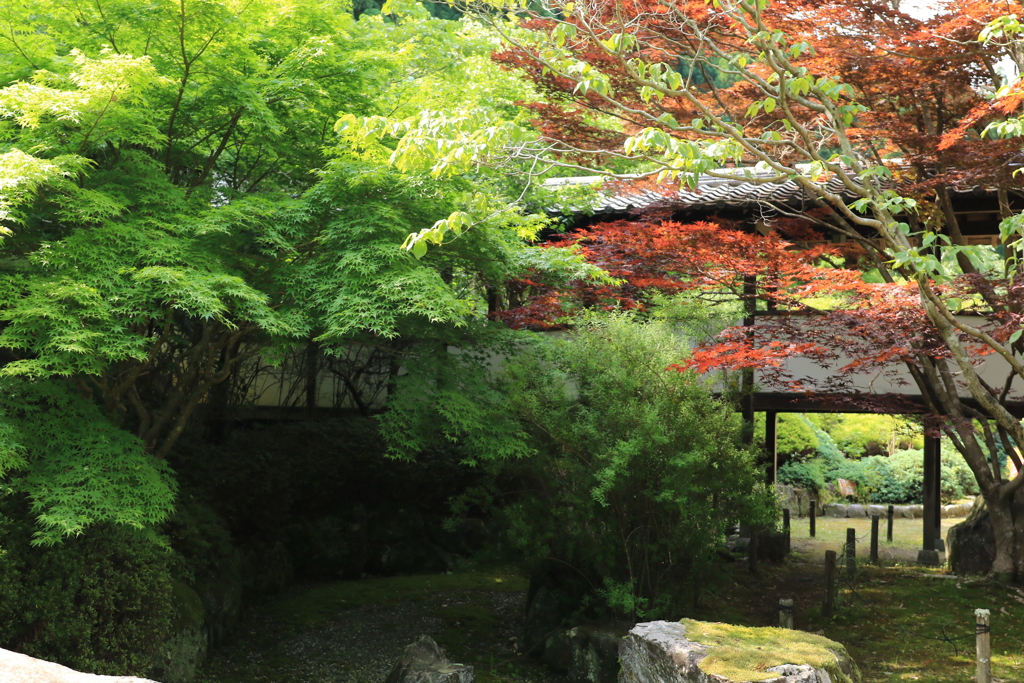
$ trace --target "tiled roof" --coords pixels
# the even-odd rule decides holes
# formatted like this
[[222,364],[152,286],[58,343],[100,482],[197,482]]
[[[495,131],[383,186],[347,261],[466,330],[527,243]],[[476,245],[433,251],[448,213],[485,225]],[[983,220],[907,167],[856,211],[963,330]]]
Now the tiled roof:
[[[730,207],[747,208],[758,206],[769,209],[771,205],[791,205],[809,199],[809,195],[793,180],[772,181],[768,180],[757,182],[756,177],[743,176],[733,179],[702,175],[695,189],[681,189],[675,192],[661,193],[645,189],[632,190],[622,184],[613,191],[602,191],[601,196],[592,208],[595,213],[627,213],[642,210],[653,205],[668,206],[681,210],[687,209],[710,210]],[[601,181],[601,176],[558,178],[550,179],[544,183],[550,189],[569,186],[585,186]],[[838,178],[832,178],[825,186],[828,191],[848,199],[853,197]]]

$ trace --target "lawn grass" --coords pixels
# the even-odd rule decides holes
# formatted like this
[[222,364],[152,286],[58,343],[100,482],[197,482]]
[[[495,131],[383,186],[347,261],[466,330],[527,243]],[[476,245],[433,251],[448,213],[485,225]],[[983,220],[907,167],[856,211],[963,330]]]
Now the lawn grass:
[[[846,542],[848,528],[855,528],[857,536],[857,557],[868,559],[870,552],[871,519],[849,519],[820,517],[816,518],[816,536],[812,539],[809,534],[809,518],[791,519],[791,537],[795,554],[810,561],[815,560],[809,554],[812,550],[819,561],[825,550],[839,551]],[[922,546],[923,520],[897,518],[893,520],[893,542],[886,541],[887,523],[883,517],[879,524],[879,553],[881,562],[889,564],[908,559],[916,561],[917,552]],[[942,519],[940,537],[944,538],[949,528],[964,519]]]
[[[961,683],[975,676],[974,609],[990,609],[993,676],[1006,682],[1024,682],[1024,589],[993,584],[980,579],[962,579],[949,575],[944,568],[927,568],[906,561],[921,547],[922,520],[894,520],[894,544],[885,543],[885,522],[880,525],[880,559],[889,566],[873,566],[868,563],[870,520],[818,518],[816,539],[809,539],[806,519],[793,520],[791,531],[794,553],[784,565],[759,564],[757,574],[750,574],[745,562],[725,566],[725,581],[712,592],[705,604],[687,617],[755,626],[778,624],[775,608],[780,598],[795,599],[794,627],[823,635],[844,644],[861,669],[865,683],[892,683],[910,681],[921,683]],[[835,618],[826,620],[821,613],[824,590],[824,551],[839,550],[846,541],[846,528],[858,529],[858,569],[854,581],[843,585]],[[959,520],[943,520],[943,532]]]

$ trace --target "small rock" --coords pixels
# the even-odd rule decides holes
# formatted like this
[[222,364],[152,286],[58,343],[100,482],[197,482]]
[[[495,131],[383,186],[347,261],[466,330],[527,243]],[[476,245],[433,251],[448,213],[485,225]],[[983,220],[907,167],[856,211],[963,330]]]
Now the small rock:
[[387,677],[385,683],[474,683],[474,667],[451,663],[437,644],[429,636],[421,635],[414,643],[406,647],[402,655]]

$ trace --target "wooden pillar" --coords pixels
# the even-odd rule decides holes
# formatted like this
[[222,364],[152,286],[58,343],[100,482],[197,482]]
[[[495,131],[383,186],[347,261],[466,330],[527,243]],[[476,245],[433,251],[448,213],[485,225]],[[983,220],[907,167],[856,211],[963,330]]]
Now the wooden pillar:
[[923,521],[923,550],[928,551],[936,549],[936,543],[939,534],[941,510],[940,505],[940,438],[926,435],[924,441],[924,469],[923,492],[924,501],[922,517]]
[[768,466],[768,483],[774,486],[777,484],[778,461],[777,440],[777,412],[771,411],[765,413],[765,451],[769,465]]
[[[755,378],[753,368],[741,369],[741,386],[742,396],[741,409],[743,424],[743,439],[745,443],[752,444],[754,431],[754,412],[753,395]],[[753,327],[755,323],[756,307],[756,276],[745,276],[743,281],[744,311],[743,326],[748,328],[747,337],[753,339]]]

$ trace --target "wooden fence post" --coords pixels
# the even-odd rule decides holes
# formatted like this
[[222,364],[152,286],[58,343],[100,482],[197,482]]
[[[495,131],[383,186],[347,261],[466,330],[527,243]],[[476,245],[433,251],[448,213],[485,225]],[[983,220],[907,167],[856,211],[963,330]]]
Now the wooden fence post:
[[792,599],[783,598],[779,600],[779,624],[780,628],[793,629],[793,610],[794,600]]
[[823,615],[827,618],[831,618],[834,612],[837,552],[830,550],[825,552],[825,595],[823,607]]
[[814,538],[816,534],[816,501],[812,500],[810,501],[809,516],[809,534],[811,538]]
[[894,509],[894,505],[889,505],[887,511],[887,542],[892,543],[893,539],[893,531]]
[[977,678],[977,683],[992,683],[990,655],[991,651],[990,632],[990,611],[986,609],[975,609],[976,623]]
[[847,528],[846,555],[846,562],[848,578],[852,581],[856,571],[856,528]]
[[880,519],[878,515],[872,515],[870,551],[870,560],[873,564],[877,564],[879,560],[879,552],[878,548],[879,542],[878,538],[879,534],[879,523]]

